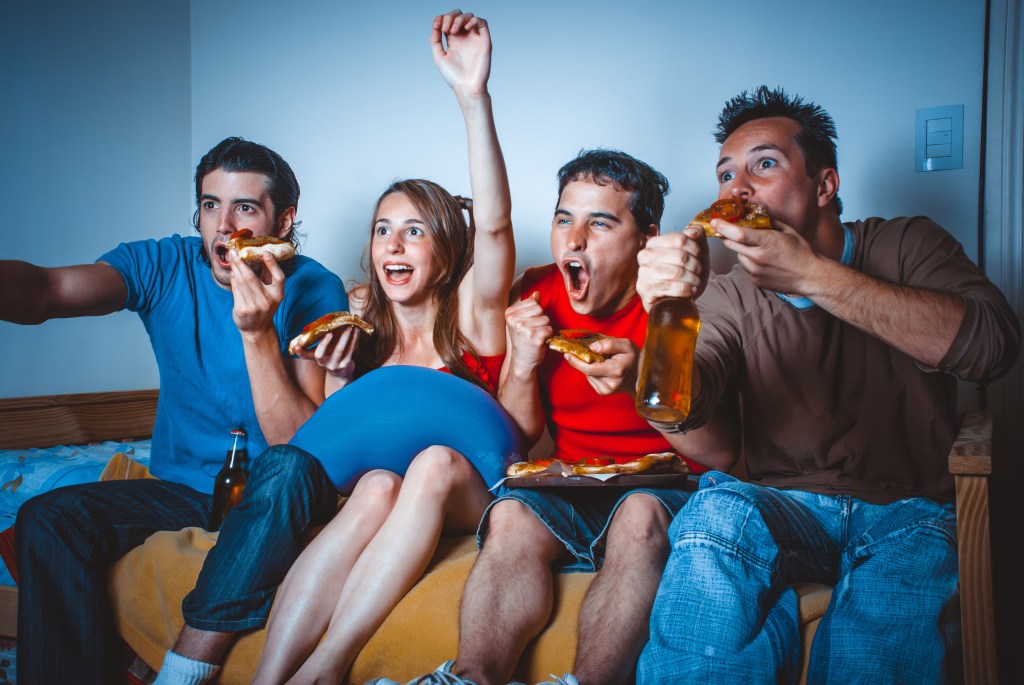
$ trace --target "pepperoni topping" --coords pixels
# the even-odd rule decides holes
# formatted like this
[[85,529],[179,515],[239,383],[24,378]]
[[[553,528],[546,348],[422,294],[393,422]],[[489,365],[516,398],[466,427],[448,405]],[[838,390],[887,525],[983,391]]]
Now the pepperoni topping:
[[562,337],[569,339],[580,339],[593,336],[593,332],[583,329],[569,329],[560,331]]
[[333,312],[325,315],[308,324],[303,327],[303,332],[307,332],[334,319],[338,314],[337,312]]
[[734,222],[744,216],[744,209],[742,200],[735,198],[723,198],[713,203],[710,208],[710,214],[713,219],[722,219],[730,222]]

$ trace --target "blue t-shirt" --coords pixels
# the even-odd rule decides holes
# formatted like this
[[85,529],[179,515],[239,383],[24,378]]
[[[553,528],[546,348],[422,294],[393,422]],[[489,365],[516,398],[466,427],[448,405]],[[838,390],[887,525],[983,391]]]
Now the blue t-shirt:
[[[149,467],[155,476],[209,493],[231,442],[231,430],[241,428],[247,432],[250,459],[268,448],[256,418],[240,334],[232,319],[233,294],[217,284],[201,255],[201,238],[174,235],[165,239],[123,243],[97,260],[108,263],[121,273],[129,290],[124,307],[139,314],[151,340],[160,374],[160,392]],[[287,344],[305,325],[328,312],[348,309],[348,301],[340,279],[314,260],[300,255],[294,258],[294,269],[287,277],[284,297],[273,319],[283,355],[287,356]]]

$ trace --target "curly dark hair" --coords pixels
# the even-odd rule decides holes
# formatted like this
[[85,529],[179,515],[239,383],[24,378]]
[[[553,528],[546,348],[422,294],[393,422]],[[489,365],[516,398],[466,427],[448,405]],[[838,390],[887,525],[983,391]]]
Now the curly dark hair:
[[[195,184],[197,208],[193,218],[193,225],[198,231],[203,178],[214,170],[221,169],[227,172],[253,172],[265,175],[268,179],[268,191],[274,207],[274,219],[275,225],[283,212],[290,207],[297,209],[300,192],[298,181],[290,165],[277,153],[266,146],[237,137],[229,137],[220,142],[204,155],[197,166],[195,177]],[[294,221],[288,234],[282,238],[291,242],[298,252],[301,234],[296,231],[301,222]]]
[[558,171],[559,197],[569,182],[580,180],[610,180],[615,186],[631,193],[630,210],[639,231],[646,233],[649,225],[660,225],[665,203],[664,198],[669,191],[669,183],[665,176],[647,164],[621,151],[603,149],[583,150]]
[[[838,169],[836,144],[837,134],[833,118],[820,106],[795,95],[790,95],[782,88],[769,89],[764,84],[751,91],[744,91],[727,102],[719,116],[713,138],[721,145],[737,129],[747,122],[770,117],[786,117],[796,122],[800,128],[795,139],[804,156],[808,176],[813,177],[821,170],[827,168]],[[838,215],[842,214],[843,204],[838,195],[833,196],[832,205]]]

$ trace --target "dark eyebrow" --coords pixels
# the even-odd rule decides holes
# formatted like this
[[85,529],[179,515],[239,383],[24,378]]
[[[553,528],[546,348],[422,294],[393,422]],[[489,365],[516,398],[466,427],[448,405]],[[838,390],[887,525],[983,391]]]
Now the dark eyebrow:
[[620,218],[612,213],[604,212],[593,212],[589,214],[589,218],[599,218],[608,219],[617,222],[621,222]]
[[221,200],[217,197],[211,194],[207,193],[203,193],[200,197],[201,200],[212,200],[218,202]]
[[555,211],[555,215],[564,215],[569,217],[573,217],[574,215],[570,212],[562,208],[558,207],[557,207]]
[[[768,150],[782,152],[782,148],[774,144],[767,143],[758,145],[751,148],[746,152],[750,153],[754,153]],[[716,166],[717,169],[727,162],[731,161],[731,157],[722,157]]]
[[263,206],[262,202],[258,199],[242,198],[237,199],[233,200],[233,204],[237,205],[242,204],[248,204],[255,205],[261,207]]
[[[418,219],[408,219],[403,223],[406,225],[426,225],[426,222]],[[380,217],[373,223],[385,223],[390,225],[391,221],[388,217]]]

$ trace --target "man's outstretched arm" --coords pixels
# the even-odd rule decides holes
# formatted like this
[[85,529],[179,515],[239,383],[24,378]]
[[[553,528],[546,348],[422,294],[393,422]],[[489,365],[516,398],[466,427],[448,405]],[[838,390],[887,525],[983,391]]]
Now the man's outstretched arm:
[[33,325],[55,318],[68,318],[82,316],[97,316],[112,313],[123,308],[128,294],[127,285],[119,272],[105,262],[65,267],[42,267],[21,261],[0,261],[0,319],[19,324]]

